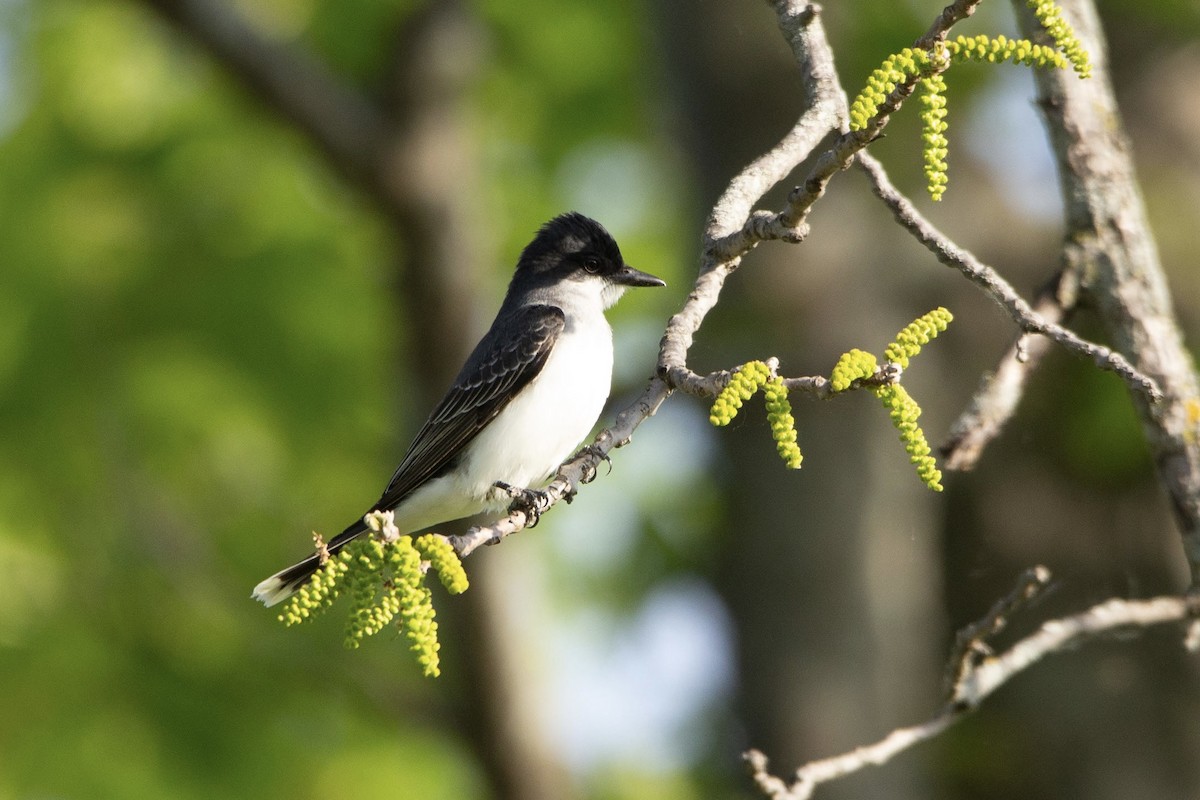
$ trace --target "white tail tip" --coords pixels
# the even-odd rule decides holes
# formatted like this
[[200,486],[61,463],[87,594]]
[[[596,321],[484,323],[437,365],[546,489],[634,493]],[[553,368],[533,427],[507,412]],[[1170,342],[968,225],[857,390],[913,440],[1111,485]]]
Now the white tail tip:
[[262,581],[253,589],[252,598],[261,602],[267,607],[273,606],[285,599],[293,593],[280,578],[278,574]]

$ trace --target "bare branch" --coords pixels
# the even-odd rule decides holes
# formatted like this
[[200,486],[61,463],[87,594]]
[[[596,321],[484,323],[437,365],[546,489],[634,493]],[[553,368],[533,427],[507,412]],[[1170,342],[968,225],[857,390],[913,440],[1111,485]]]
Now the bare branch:
[[993,655],[986,639],[997,634],[1005,628],[1009,618],[1033,599],[1050,583],[1050,571],[1041,565],[1029,569],[1019,577],[1013,590],[994,605],[984,617],[958,631],[948,664],[946,686],[949,697],[957,701],[961,694],[961,688],[981,659]]
[[986,640],[1004,628],[1010,616],[1025,606],[1050,580],[1050,572],[1040,565],[1023,573],[1013,590],[998,602],[985,616],[959,631],[947,667],[949,681],[947,702],[927,722],[896,729],[878,741],[836,756],[810,762],[799,768],[791,785],[768,772],[766,756],[754,749],[744,755],[759,791],[773,800],[807,800],[819,785],[872,766],[881,766],[903,751],[940,734],[975,709],[999,687],[1046,656],[1061,653],[1120,630],[1139,630],[1163,624],[1188,621],[1200,613],[1200,600],[1193,597],[1161,597],[1144,600],[1111,599],[1073,616],[1046,621],[1036,632],[1024,638],[998,656],[992,656]]
[[705,245],[706,257],[715,263],[734,262],[761,241],[777,238],[798,243],[808,234],[800,217],[750,211],[766,192],[794,170],[831,131],[845,131],[848,117],[845,95],[840,86],[834,66],[832,53],[819,20],[820,6],[788,0],[774,0],[774,5],[781,31],[790,44],[803,80],[805,110],[797,122],[780,143],[745,168],[731,182],[710,215]]
[[[832,58],[816,6],[789,0],[774,3],[781,27],[796,53],[810,102],[795,125],[777,145],[742,170],[732,181],[715,205],[707,223],[699,276],[683,307],[669,321],[660,346],[658,374],[672,386],[687,384],[697,377],[686,366],[686,355],[707,313],[715,306],[726,277],[739,266],[741,257],[780,226],[768,220],[769,214],[752,214],[754,207],[768,190],[788,176],[845,117],[845,99],[838,89]],[[802,239],[806,232],[798,225],[784,225],[791,239]]]
[[769,772],[769,761],[766,755],[757,749],[750,749],[743,754],[743,759],[750,774],[760,792],[772,800],[793,800],[798,797],[792,790],[785,781]]
[[975,10],[982,0],[957,0],[944,8],[942,12],[935,20],[928,31],[914,44],[914,48],[927,49],[940,41],[944,41],[951,27],[974,14]]
[[940,734],[952,725],[964,712],[944,711],[928,721],[919,725],[894,730],[880,741],[858,748],[842,755],[808,763],[797,770],[795,781],[787,789],[787,793],[770,795],[775,800],[808,800],[818,786],[872,766],[881,766],[899,753]]
[[[1021,334],[1000,359],[994,371],[984,376],[978,389],[967,407],[952,426],[947,441],[940,449],[945,469],[965,471],[973,469],[988,444],[998,436],[1015,412],[1024,393],[1026,381],[1041,362],[1051,343],[1047,337]],[[1061,324],[1077,302],[1078,280],[1075,270],[1068,267],[1063,270],[1037,295],[1033,310],[1052,324]]]
[[891,208],[894,218],[945,265],[956,269],[979,287],[1006,312],[1024,333],[1044,335],[1070,351],[1089,359],[1099,368],[1115,372],[1136,392],[1142,395],[1148,402],[1155,403],[1162,399],[1162,393],[1155,381],[1134,368],[1124,356],[1107,347],[1088,342],[1069,330],[1046,319],[1037,313],[998,272],[952,241],[921,214],[912,202],[893,185],[882,166],[873,156],[862,152],[859,157],[859,164],[871,180],[876,194]]
[[1167,623],[1188,621],[1200,611],[1200,605],[1194,597],[1163,596],[1144,600],[1126,600],[1115,598],[1093,606],[1081,614],[1044,622],[1037,632],[1023,639],[999,656],[985,660],[968,673],[956,689],[954,700],[968,708],[975,708],[1004,683],[1048,655],[1069,651],[1077,646],[1114,632],[1129,629],[1143,629]]

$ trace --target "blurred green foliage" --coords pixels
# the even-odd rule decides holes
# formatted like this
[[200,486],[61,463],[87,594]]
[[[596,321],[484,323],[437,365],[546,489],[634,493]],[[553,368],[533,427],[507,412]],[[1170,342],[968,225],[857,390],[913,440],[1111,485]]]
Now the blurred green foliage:
[[[457,798],[481,796],[483,778],[448,723],[417,723],[399,709],[436,700],[397,640],[349,656],[330,630],[287,631],[247,597],[254,582],[306,548],[307,530],[342,524],[376,496],[409,427],[394,419],[397,352],[408,337],[388,290],[396,257],[391,234],[367,202],[344,185],[310,145],[244,93],[234,80],[147,9],[133,2],[50,0],[0,5],[0,83],[12,97],[0,121],[0,573],[0,797],[368,797]],[[492,196],[502,203],[506,260],[544,218],[563,208],[554,170],[580,144],[644,136],[647,123],[639,84],[634,8],[618,3],[544,3],[534,25],[503,2],[481,9],[492,38],[477,108]],[[349,81],[374,94],[409,3],[276,0],[234,5],[268,36],[310,48]],[[642,229],[625,238],[625,248],[663,264],[676,254]],[[510,267],[497,265],[497,286]]]

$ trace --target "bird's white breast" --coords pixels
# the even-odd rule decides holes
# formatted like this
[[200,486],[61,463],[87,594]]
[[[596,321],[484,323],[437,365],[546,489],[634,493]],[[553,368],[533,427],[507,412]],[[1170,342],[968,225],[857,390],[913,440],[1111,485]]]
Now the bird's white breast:
[[604,407],[610,390],[613,359],[612,332],[601,311],[597,309],[588,319],[569,318],[567,326],[556,342],[542,370],[477,437],[465,468],[465,481],[474,483],[474,491],[488,491],[497,480],[522,488],[539,486],[576,449],[591,431]]

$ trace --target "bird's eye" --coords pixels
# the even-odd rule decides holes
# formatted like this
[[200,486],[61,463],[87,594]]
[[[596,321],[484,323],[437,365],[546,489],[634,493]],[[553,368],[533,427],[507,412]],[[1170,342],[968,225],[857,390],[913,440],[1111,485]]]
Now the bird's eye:
[[586,257],[583,262],[583,269],[590,274],[595,274],[601,271],[601,264],[598,258],[592,257]]

